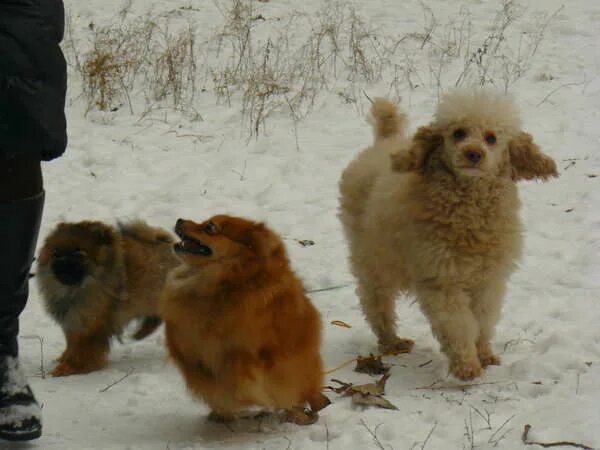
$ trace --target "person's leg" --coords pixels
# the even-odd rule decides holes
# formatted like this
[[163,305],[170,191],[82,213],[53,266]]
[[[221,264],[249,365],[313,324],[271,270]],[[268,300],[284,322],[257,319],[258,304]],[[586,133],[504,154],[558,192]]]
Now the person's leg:
[[27,300],[29,271],[32,263],[40,225],[44,200],[44,194],[39,156],[31,155],[0,161],[0,439],[15,440],[30,440],[41,436],[41,412],[18,362],[18,349],[19,315],[23,310]]

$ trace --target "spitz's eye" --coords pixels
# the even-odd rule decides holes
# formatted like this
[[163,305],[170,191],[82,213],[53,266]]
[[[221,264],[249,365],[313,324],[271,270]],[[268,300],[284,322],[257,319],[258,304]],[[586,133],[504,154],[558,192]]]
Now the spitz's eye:
[[496,136],[492,133],[487,133],[484,138],[487,143],[491,145],[495,144],[497,140]]
[[459,128],[455,130],[454,129],[453,135],[452,133],[453,138],[459,141],[464,139],[467,135],[467,133],[465,129],[463,128]]
[[214,235],[218,233],[218,230],[216,226],[213,222],[209,222],[204,225],[204,230],[207,234]]

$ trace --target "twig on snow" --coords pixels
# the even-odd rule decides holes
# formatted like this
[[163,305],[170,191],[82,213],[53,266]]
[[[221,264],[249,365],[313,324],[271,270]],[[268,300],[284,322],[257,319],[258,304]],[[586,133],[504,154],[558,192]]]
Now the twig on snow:
[[465,435],[470,446],[470,450],[474,450],[475,446],[474,439],[474,435],[472,419],[472,412],[470,408],[469,410],[469,419],[468,423],[466,418],[464,419],[465,429]]
[[492,429],[491,425],[491,421],[490,414],[484,407],[485,414],[483,413],[477,408],[475,406],[469,405],[471,409],[475,411],[480,418],[485,422],[487,426],[487,430],[491,430]]
[[42,379],[45,379],[46,375],[44,364],[44,348],[43,339],[41,336],[37,335],[24,335],[26,336],[21,336],[21,338],[30,339],[36,339],[39,341],[40,347],[40,375]]
[[566,87],[583,85],[587,83],[586,77],[584,75],[584,80],[581,82],[576,82],[566,83],[559,86],[554,89],[541,100],[536,106],[537,107],[541,106],[544,103],[556,92],[561,89]]
[[373,104],[374,102],[364,90],[362,90],[363,95],[367,98],[370,103]]
[[514,415],[513,415],[507,419],[490,437],[487,442],[495,445],[503,439],[510,430],[508,430],[504,433],[497,438],[499,439],[494,439],[499,432],[516,416]]
[[126,374],[114,382],[103,388],[99,390],[100,393],[105,392],[128,377],[134,372],[135,368],[131,367]]
[[417,390],[449,390],[458,389],[456,390],[486,385],[492,385],[504,383],[500,381],[496,382],[489,382],[475,383],[467,384],[445,385],[436,386],[430,385],[432,386],[417,387],[413,389]]
[[381,450],[385,450],[385,448],[379,439],[376,434],[377,429],[381,424],[376,427],[374,431],[370,429],[364,420],[365,419],[361,419],[360,423],[369,433],[372,437],[375,443]]
[[583,444],[566,441],[561,441],[544,443],[530,440],[528,436],[530,429],[531,431],[532,425],[526,424],[523,431],[522,436],[522,442],[526,445],[538,445],[545,448],[563,446],[569,446],[586,450],[595,450],[593,448]]
[[350,286],[353,283],[347,283],[341,285],[333,286],[325,288],[321,288],[308,290],[304,291],[308,294],[321,292],[339,289]]
[[287,445],[286,450],[290,450],[292,443],[292,442],[287,436],[283,436],[283,437],[288,443],[288,447]]
[[436,421],[429,432],[426,438],[421,447],[421,450],[425,450],[425,448],[428,442],[436,428],[438,423]]

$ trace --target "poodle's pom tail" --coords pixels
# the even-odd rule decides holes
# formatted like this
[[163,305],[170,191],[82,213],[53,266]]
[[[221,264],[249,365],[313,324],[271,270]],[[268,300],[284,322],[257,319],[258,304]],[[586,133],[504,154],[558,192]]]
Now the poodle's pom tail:
[[399,112],[395,104],[388,100],[383,98],[376,98],[373,103],[371,109],[372,123],[376,140],[404,134],[406,122],[406,115]]

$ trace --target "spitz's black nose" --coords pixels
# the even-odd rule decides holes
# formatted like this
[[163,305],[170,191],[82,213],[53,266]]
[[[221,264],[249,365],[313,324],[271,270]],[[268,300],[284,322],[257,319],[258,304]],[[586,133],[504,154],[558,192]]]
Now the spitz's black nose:
[[181,218],[179,218],[178,220],[177,218],[176,224],[174,230],[177,235],[181,237],[181,229],[185,220]]

